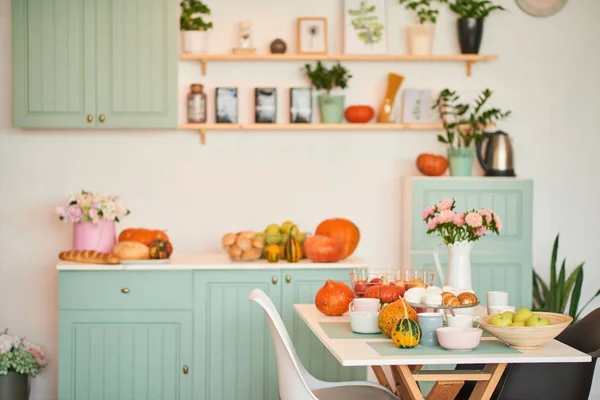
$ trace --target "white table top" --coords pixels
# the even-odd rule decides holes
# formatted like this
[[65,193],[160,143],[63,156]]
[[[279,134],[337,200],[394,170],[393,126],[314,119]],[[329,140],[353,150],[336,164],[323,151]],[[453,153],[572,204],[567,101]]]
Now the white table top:
[[[450,357],[445,357],[418,355],[398,357],[394,356],[382,356],[373,349],[367,342],[380,342],[389,341],[390,339],[368,337],[364,339],[330,339],[319,324],[321,322],[349,322],[349,317],[347,313],[339,317],[326,316],[317,310],[314,304],[294,304],[295,310],[318,338],[340,363],[344,366],[400,365],[483,364],[508,363],[527,363],[550,362],[558,363],[575,362],[591,362],[590,356],[555,340],[549,342],[536,350],[520,350],[523,354],[480,354],[465,352],[458,352]],[[491,337],[485,337],[481,340],[498,340]]]

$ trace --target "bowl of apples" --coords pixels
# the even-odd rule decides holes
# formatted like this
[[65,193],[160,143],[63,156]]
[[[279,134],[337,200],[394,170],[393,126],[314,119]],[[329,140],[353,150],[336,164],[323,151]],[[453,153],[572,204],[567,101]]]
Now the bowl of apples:
[[480,326],[498,339],[513,348],[523,350],[537,349],[544,344],[552,340],[571,324],[573,317],[564,314],[547,312],[534,312],[527,308],[521,308],[515,312],[507,311],[494,315],[481,317],[478,322]]

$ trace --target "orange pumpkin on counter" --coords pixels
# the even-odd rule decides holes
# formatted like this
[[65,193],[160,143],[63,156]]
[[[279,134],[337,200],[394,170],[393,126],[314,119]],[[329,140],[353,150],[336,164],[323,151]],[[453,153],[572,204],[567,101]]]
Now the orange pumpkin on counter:
[[327,263],[340,261],[343,255],[343,248],[339,242],[335,239],[324,236],[315,235],[307,238],[303,244],[303,248],[306,258],[315,263]]
[[356,225],[348,219],[340,218],[335,218],[331,219],[325,220],[318,225],[315,231],[315,235],[328,237],[338,241],[341,245],[343,249],[341,260],[345,259],[351,255],[356,249],[360,240],[360,231]]
[[315,297],[315,304],[318,310],[324,314],[330,316],[340,316],[349,310],[349,306],[354,297],[353,291],[349,286],[342,282],[338,282],[328,279],[322,288],[320,288]]
[[351,123],[367,123],[373,119],[375,112],[373,108],[367,105],[355,105],[347,108],[345,112],[345,116],[347,121]]
[[420,154],[417,158],[416,162],[418,170],[425,175],[430,176],[439,176],[445,173],[448,167],[448,161],[445,157],[437,155],[431,154]]
[[118,242],[128,241],[132,241],[141,243],[149,247],[155,240],[160,239],[164,240],[168,242],[169,238],[165,232],[161,230],[153,230],[142,228],[129,228],[124,230],[120,233],[118,238]]

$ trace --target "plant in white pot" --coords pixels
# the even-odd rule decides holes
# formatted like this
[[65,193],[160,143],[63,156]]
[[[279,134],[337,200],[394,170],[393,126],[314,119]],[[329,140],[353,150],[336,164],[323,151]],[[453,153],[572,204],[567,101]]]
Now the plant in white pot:
[[442,90],[432,108],[437,108],[447,136],[438,135],[438,141],[449,145],[448,152],[448,157],[451,176],[471,176],[473,161],[475,153],[474,145],[482,139],[485,129],[492,124],[504,119],[510,115],[511,111],[504,112],[497,108],[484,109],[493,92],[488,89],[483,90],[481,94],[477,97],[474,105],[460,103],[460,97],[456,92],[446,88]]
[[206,4],[199,0],[182,0],[180,4],[181,8],[180,25],[180,30],[182,31],[183,47],[184,52],[189,53],[207,53],[209,48],[209,31],[213,26],[212,22],[205,22],[201,15],[211,15],[211,10]]
[[461,53],[466,54],[478,54],[481,43],[483,32],[483,25],[484,19],[488,17],[491,12],[505,10],[502,6],[494,4],[489,0],[454,0],[454,3],[450,3],[450,9],[460,17],[457,22],[458,36]]
[[312,85],[317,90],[324,90],[325,92],[318,95],[318,102],[322,123],[341,123],[344,117],[345,99],[345,95],[332,95],[331,91],[336,88],[345,89],[348,85],[348,80],[352,77],[347,69],[338,62],[330,69],[326,68],[319,60],[314,69],[308,64],[305,65],[304,70]]
[[447,3],[448,0],[399,0],[399,4],[404,5],[407,10],[414,11],[417,15],[420,24],[408,26],[407,33],[409,54],[418,55],[426,55],[431,54],[433,46],[435,27],[439,10],[433,6],[436,3]]
[[8,335],[8,329],[0,333],[0,399],[21,400],[27,400],[29,397],[29,377],[35,377],[47,364],[44,354],[40,348],[21,337],[13,336]]

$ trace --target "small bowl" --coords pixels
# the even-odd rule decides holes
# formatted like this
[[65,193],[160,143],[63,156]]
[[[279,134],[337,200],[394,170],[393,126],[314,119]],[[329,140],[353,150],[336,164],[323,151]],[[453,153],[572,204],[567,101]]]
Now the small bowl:
[[472,350],[478,347],[483,333],[482,329],[476,328],[452,327],[444,327],[436,329],[437,338],[440,346],[448,350]]
[[358,333],[369,334],[380,333],[381,331],[378,325],[378,318],[379,312],[357,311],[354,312],[350,312],[350,322],[352,331]]

